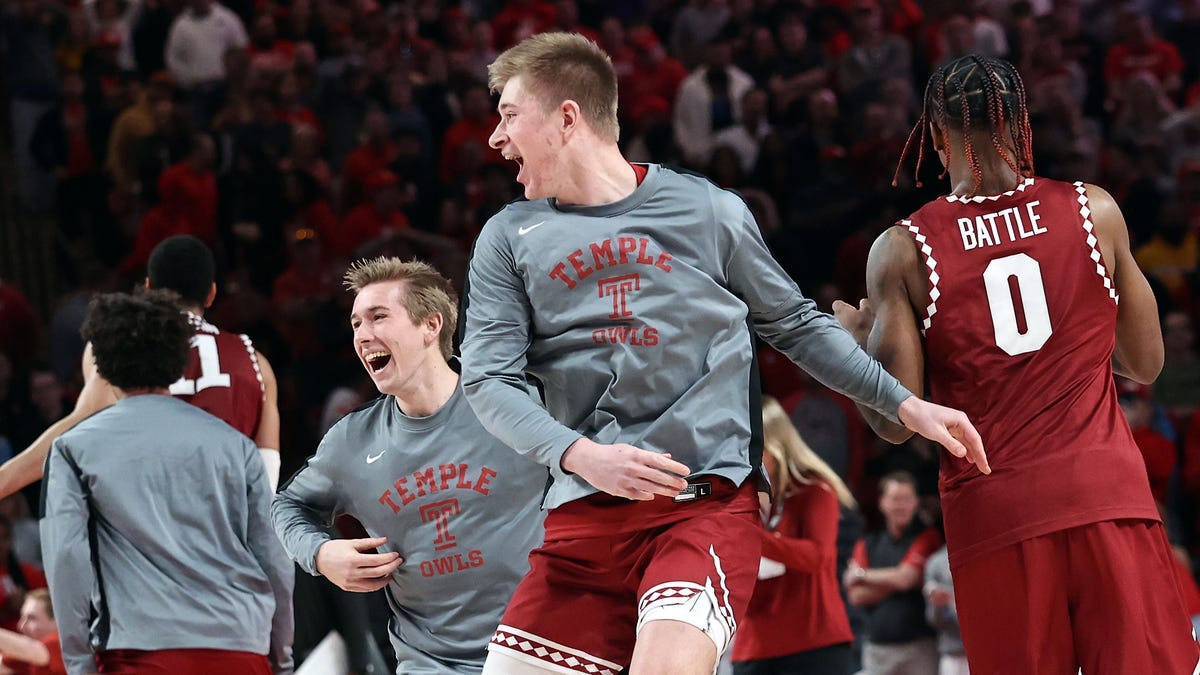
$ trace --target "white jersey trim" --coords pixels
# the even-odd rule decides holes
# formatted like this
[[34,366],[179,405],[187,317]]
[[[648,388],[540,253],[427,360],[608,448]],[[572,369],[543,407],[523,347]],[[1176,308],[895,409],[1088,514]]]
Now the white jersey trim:
[[596,675],[617,675],[622,668],[621,666],[579,650],[571,648],[510,626],[501,624],[488,646],[488,650],[497,650],[520,660],[530,662],[555,672],[568,673],[592,673]]
[[244,334],[238,334],[247,350],[257,380],[260,386],[260,393],[265,394],[265,384],[255,349],[250,338]]
[[920,247],[928,271],[929,287],[929,303],[925,310],[921,331],[923,335],[931,327],[932,317],[937,313],[937,301],[940,297],[940,290],[939,286],[940,276],[936,270],[937,263],[932,247],[928,242],[927,238],[911,220],[905,219],[900,222],[912,235]]
[[1109,296],[1115,303],[1119,304],[1119,296],[1107,269],[1103,263],[1101,253],[1098,247],[1098,240],[1094,232],[1094,225],[1090,217],[1091,213],[1086,192],[1086,186],[1082,181],[1077,181],[1073,184],[1078,195],[1077,200],[1080,206],[1079,212],[1082,218],[1082,226],[1087,235],[1086,242],[1090,250],[1089,256],[1094,263],[1096,271],[1108,292]]
[[1008,197],[1013,195],[1017,192],[1023,192],[1034,183],[1034,178],[1026,178],[1012,190],[996,195],[979,195],[967,198],[952,194],[945,197],[948,202],[965,202],[981,203],[985,201],[995,201],[1002,197]]

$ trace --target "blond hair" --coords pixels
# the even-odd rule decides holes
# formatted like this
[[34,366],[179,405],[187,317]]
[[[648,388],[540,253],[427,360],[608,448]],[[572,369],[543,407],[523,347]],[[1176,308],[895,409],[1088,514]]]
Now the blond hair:
[[576,33],[550,32],[532,36],[503,52],[488,67],[488,86],[493,92],[500,93],[511,78],[519,76],[546,113],[568,100],[576,102],[589,126],[601,138],[615,143],[619,137],[617,80],[610,57],[594,42]]
[[43,588],[29,591],[24,595],[24,601],[34,600],[41,603],[47,615],[50,619],[54,619],[54,612],[50,593],[48,589]]
[[395,257],[382,256],[372,259],[358,261],[352,264],[343,277],[345,285],[356,294],[371,284],[395,281],[404,283],[405,288],[401,303],[415,325],[420,323],[435,313],[442,317],[442,326],[439,335],[439,346],[443,356],[448,359],[453,355],[453,338],[458,319],[457,296],[450,282],[429,264],[418,260],[405,261]]
[[845,484],[832,468],[811,449],[803,439],[778,401],[768,395],[763,397],[764,452],[775,458],[777,467],[774,474],[770,476],[773,499],[777,502],[782,499],[788,486],[793,482],[808,484],[823,482],[835,493],[840,503],[849,508],[856,507],[856,501]]

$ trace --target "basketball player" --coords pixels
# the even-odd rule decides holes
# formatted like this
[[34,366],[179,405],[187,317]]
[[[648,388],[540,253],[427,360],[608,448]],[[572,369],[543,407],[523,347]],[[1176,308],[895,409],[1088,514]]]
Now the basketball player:
[[[257,443],[273,489],[278,483],[280,465],[279,446],[279,421],[276,379],[266,358],[255,350],[248,336],[224,333],[203,319],[203,313],[216,297],[215,265],[211,251],[201,240],[190,235],[178,235],[164,240],[150,253],[145,288],[170,290],[179,295],[193,333],[191,357],[184,375],[169,388],[171,393],[221,418]],[[96,412],[116,403],[116,393],[97,371],[90,345],[85,348],[82,362],[84,386],[71,413],[48,428],[24,451],[0,466],[0,497],[9,495],[39,479],[51,444],[55,438]]]
[[[971,55],[952,61],[934,72],[926,89],[923,114],[912,134],[922,146],[927,131],[950,178],[951,194],[930,203],[879,237],[867,264],[869,304],[858,310],[839,302],[838,317],[909,389],[920,394],[927,377],[933,401],[966,410],[991,450],[992,475],[983,480],[954,461],[942,461],[940,486],[948,550],[964,644],[972,675],[1021,673],[1062,674],[1195,673],[1200,653],[1176,586],[1171,556],[1141,458],[1117,401],[1113,371],[1145,384],[1154,380],[1163,364],[1163,348],[1154,296],[1131,256],[1125,222],[1112,197],[1098,186],[1035,178],[1024,88],[1015,68],[1005,60]],[[872,412],[867,414],[878,432],[897,442],[911,434]]]
[[[351,319],[357,356],[383,396],[346,415],[327,432],[314,457],[281,489],[274,502],[275,527],[290,556],[310,574],[322,574],[347,591],[369,592],[385,587],[393,615],[389,628],[400,674],[480,673],[489,643],[512,591],[528,568],[528,552],[541,541],[542,515],[539,505],[546,479],[545,469],[517,455],[486,432],[465,400],[458,373],[451,366],[452,340],[457,320],[457,302],[449,282],[426,263],[379,258],[354,265],[346,275],[346,283],[356,294]],[[360,521],[372,538],[353,540],[332,539],[326,527],[337,514],[348,514]]]
[[44,557],[64,660],[70,675],[98,672],[265,675],[291,672],[290,625],[272,624],[277,598],[290,593],[291,565],[273,538],[269,514],[270,488],[255,443],[221,420],[170,395],[169,388],[184,372],[194,328],[164,291],[147,291],[144,295],[108,294],[94,298],[82,334],[91,344],[97,370],[113,388],[118,400],[54,440],[47,464],[41,532]]
[[[986,471],[983,447],[964,414],[916,399],[857,346],[832,318],[819,312],[770,257],[748,208],[738,197],[704,180],[654,165],[630,165],[617,148],[617,87],[611,61],[595,44],[578,35],[550,32],[529,38],[501,55],[489,68],[490,86],[500,93],[500,120],[490,144],[517,164],[526,199],[509,205],[485,225],[469,268],[463,364],[463,389],[484,426],[513,449],[549,467],[553,481],[547,497],[546,544],[531,555],[531,573],[520,585],[491,644],[485,673],[592,672],[711,673],[750,597],[759,562],[758,472],[761,453],[761,418],[752,332],[756,332],[830,386],[968,457]],[[532,401],[525,391],[527,370],[544,386],[549,411]]]

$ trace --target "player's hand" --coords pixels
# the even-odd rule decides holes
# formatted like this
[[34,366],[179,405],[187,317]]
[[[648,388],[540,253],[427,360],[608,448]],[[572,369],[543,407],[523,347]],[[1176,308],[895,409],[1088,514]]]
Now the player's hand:
[[315,560],[317,571],[343,590],[354,592],[371,592],[386,586],[393,572],[404,562],[397,552],[377,553],[363,553],[384,544],[388,541],[384,537],[363,539],[335,539],[324,543],[318,550]]
[[843,587],[848,588],[863,581],[860,575],[861,566],[853,560],[850,560],[843,574],[842,581]]
[[874,311],[869,301],[864,298],[860,302],[857,308],[841,300],[835,300],[832,307],[835,318],[854,338],[859,345],[866,345],[875,320]]
[[965,414],[961,411],[925,401],[915,396],[911,396],[900,405],[899,416],[906,428],[940,444],[956,457],[965,458],[985,474],[991,473],[981,438]]
[[655,495],[674,497],[687,487],[687,482],[683,477],[692,473],[688,467],[671,459],[670,455],[646,451],[627,444],[603,445],[582,437],[570,446],[561,459],[561,466],[565,471],[577,474],[593,486],[609,494],[629,499],[647,501],[653,499]]

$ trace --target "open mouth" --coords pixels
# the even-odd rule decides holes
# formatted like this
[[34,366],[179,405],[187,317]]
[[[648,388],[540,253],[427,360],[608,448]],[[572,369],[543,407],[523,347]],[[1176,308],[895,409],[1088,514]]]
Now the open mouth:
[[377,373],[386,367],[391,362],[391,355],[386,352],[381,351],[377,351],[366,354],[364,359],[368,367],[372,373]]

